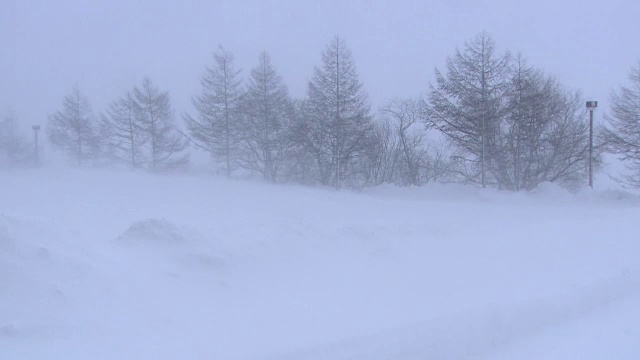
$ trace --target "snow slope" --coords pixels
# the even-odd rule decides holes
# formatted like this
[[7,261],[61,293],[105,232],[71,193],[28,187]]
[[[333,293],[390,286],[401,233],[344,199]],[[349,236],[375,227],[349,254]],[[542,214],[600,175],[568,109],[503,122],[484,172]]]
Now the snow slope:
[[548,184],[532,194],[510,194],[459,186],[438,185],[407,189],[380,187],[358,193],[225,180],[202,176],[159,176],[121,172],[46,170],[0,173],[0,359],[457,359],[639,359],[640,355],[640,198],[629,193],[610,191],[569,194]]

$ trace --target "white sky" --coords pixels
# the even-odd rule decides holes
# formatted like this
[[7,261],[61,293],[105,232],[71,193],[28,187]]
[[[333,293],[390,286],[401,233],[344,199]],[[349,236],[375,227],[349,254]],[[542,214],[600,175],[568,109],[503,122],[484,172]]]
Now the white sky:
[[267,51],[294,96],[304,96],[308,81],[324,47],[335,34],[342,35],[352,51],[362,79],[375,109],[394,97],[419,96],[427,90],[435,67],[442,68],[447,57],[480,31],[486,30],[492,34],[499,48],[523,53],[532,64],[558,77],[569,87],[582,90],[587,98],[598,100],[605,109],[610,90],[625,81],[630,66],[640,59],[640,0],[532,0],[528,1],[488,0],[434,0],[430,1],[334,0],[243,0],[230,1],[88,0],[0,0],[0,112],[12,107],[26,125],[46,122],[47,115],[59,109],[62,98],[76,83],[89,98],[96,113],[103,110],[106,104],[148,76],[163,89],[169,90],[177,115],[192,110],[190,99],[200,91],[199,78],[205,66],[212,63],[212,53],[220,43],[235,54],[238,65],[246,77],[263,49]]

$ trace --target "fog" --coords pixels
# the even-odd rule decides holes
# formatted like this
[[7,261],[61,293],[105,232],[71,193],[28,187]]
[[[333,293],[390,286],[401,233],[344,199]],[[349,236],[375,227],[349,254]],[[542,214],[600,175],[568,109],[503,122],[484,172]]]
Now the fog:
[[[440,0],[198,1],[106,0],[100,1],[0,0],[0,359],[221,359],[228,360],[537,359],[640,359],[640,249],[638,221],[640,214],[640,113],[640,2],[634,0],[592,1]],[[584,100],[598,100],[595,132],[590,128]],[[612,89],[628,83],[637,88],[609,101]],[[622,174],[613,158],[627,156],[628,174]],[[30,128],[40,124],[40,143]]]
[[319,65],[321,52],[334,35],[343,37],[352,51],[361,79],[375,109],[395,97],[416,97],[427,91],[435,67],[442,68],[448,56],[479,32],[486,31],[493,36],[499,49],[522,52],[533,65],[555,75],[568,87],[581,90],[586,98],[600,100],[602,110],[606,109],[610,90],[625,81],[629,67],[640,57],[637,36],[640,31],[640,3],[633,0],[596,1],[592,0],[490,1],[461,0],[437,1],[386,1],[374,0],[336,1],[174,1],[42,1],[3,0],[0,5],[0,110],[13,109],[27,129],[31,124],[45,125],[47,116],[59,109],[63,96],[76,84],[87,95],[95,112],[102,111],[107,104],[149,75],[162,89],[169,90],[176,113],[192,111],[191,98],[199,92],[199,80],[205,65],[212,64],[212,53],[220,44],[234,53],[245,78],[262,50],[268,51],[293,96],[304,97],[314,66]]

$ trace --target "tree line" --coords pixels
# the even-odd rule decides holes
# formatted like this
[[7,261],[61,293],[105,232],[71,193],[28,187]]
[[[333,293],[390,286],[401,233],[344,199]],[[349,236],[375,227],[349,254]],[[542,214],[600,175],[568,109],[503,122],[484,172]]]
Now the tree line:
[[[461,182],[515,191],[533,189],[543,182],[553,182],[568,188],[577,188],[585,183],[589,152],[589,123],[580,91],[569,89],[552,76],[529,64],[524,55],[499,52],[490,34],[480,33],[447,58],[446,67],[434,71],[435,79],[424,96],[410,99],[394,99],[374,113],[359,77],[351,52],[342,38],[334,37],[323,51],[319,64],[314,68],[304,99],[293,99],[266,52],[261,54],[245,82],[232,53],[220,46],[214,54],[212,64],[206,66],[200,80],[200,92],[192,100],[195,111],[176,117],[167,91],[162,90],[148,79],[111,102],[103,113],[94,116],[87,99],[76,86],[64,99],[61,109],[50,116],[46,131],[50,143],[78,165],[120,163],[132,168],[160,171],[180,168],[188,164],[188,147],[204,150],[212,157],[217,168],[228,177],[239,171],[255,173],[270,182],[293,182],[331,186],[336,188],[371,186],[387,183],[413,187],[431,182]],[[610,151],[629,161],[632,172],[626,183],[640,186],[640,62],[630,75],[632,85],[613,92],[607,126],[597,131],[594,159],[598,165],[603,151]],[[12,145],[5,139],[18,137],[2,135],[0,144],[3,154],[21,154],[10,149],[24,147],[24,140]]]

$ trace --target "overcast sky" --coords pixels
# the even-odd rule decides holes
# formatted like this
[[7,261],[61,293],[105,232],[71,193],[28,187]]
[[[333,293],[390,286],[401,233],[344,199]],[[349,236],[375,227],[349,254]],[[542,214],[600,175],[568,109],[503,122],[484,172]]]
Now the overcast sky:
[[324,48],[334,35],[341,35],[352,50],[361,78],[375,108],[392,98],[420,96],[427,90],[435,67],[441,68],[450,54],[479,32],[486,30],[493,36],[499,49],[523,53],[532,64],[560,78],[565,85],[582,91],[587,98],[598,100],[605,108],[610,90],[625,81],[629,67],[640,59],[640,0],[532,0],[528,1],[486,0],[411,1],[407,0],[316,0],[237,0],[233,1],[89,0],[0,0],[0,111],[12,108],[26,126],[36,123],[45,124],[48,115],[59,109],[63,97],[76,83],[89,98],[95,112],[102,111],[106,104],[148,76],[163,89],[169,90],[177,115],[192,110],[190,98],[199,92],[199,78],[205,66],[212,64],[212,53],[220,43],[234,53],[245,78],[261,51],[266,50],[294,96],[305,96],[307,83]]

